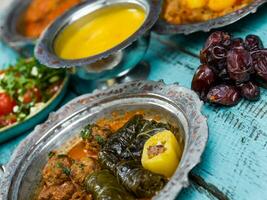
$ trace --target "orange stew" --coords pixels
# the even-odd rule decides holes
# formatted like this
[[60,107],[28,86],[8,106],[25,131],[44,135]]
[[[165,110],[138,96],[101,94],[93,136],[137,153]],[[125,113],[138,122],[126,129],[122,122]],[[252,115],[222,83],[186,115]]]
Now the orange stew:
[[72,7],[81,2],[81,0],[33,0],[26,11],[22,20],[22,23],[19,29],[20,32],[27,37],[35,38],[39,37],[43,30],[53,21],[67,10]]
[[[98,120],[96,124],[101,127],[107,127],[114,132],[115,132],[120,128],[135,115],[142,114],[140,115],[144,115],[144,111],[138,110],[140,111],[135,111],[127,112],[122,115],[121,115],[117,112],[113,112],[112,114],[112,118],[103,118],[99,120]],[[97,159],[98,151],[91,151],[90,149],[86,148],[87,146],[85,142],[83,141],[81,141],[75,145],[69,150],[68,155],[71,158],[75,160],[79,160],[85,157],[90,157],[96,159]],[[157,116],[155,117],[155,121],[157,117],[158,121],[159,120]]]

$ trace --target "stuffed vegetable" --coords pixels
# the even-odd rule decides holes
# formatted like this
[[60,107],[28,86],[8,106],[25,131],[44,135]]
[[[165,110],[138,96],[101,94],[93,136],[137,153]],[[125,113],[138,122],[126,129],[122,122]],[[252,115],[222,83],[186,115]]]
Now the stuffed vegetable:
[[123,186],[118,183],[116,177],[111,174],[108,170],[101,170],[103,171],[98,171],[93,173],[88,176],[85,183],[87,191],[92,193],[93,195],[94,200],[111,200],[109,199],[123,200],[127,199],[128,200],[134,200],[135,198],[129,193],[125,190]]
[[145,169],[147,169],[155,173],[161,174],[167,177],[171,177],[174,173],[176,170],[177,166],[178,166],[181,155],[181,149],[175,137],[172,133],[173,132],[168,131],[164,131],[160,132],[153,136],[148,139],[144,146],[143,151],[141,162]]
[[123,161],[117,165],[116,170],[116,176],[119,180],[122,185],[129,191],[133,193],[136,197],[143,198],[148,198],[152,197],[159,191],[163,188],[166,182],[166,181],[165,177],[158,174],[156,174],[150,171],[143,168],[142,165],[137,162],[132,160],[133,161]]
[[[133,114],[132,117],[111,123],[98,122],[86,125],[80,132],[80,139],[64,154],[54,151],[49,153],[47,163],[42,172],[42,181],[35,199],[40,200],[125,200],[148,200],[157,194],[165,185],[178,166],[183,147],[179,139],[179,130],[170,125],[152,120],[146,120],[142,114]],[[166,163],[170,166],[167,170],[164,167]]]

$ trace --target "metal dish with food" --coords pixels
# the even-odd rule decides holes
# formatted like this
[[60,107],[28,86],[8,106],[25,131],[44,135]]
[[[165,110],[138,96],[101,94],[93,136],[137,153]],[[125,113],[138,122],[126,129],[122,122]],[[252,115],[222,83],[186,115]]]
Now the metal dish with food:
[[130,199],[150,199],[158,193],[165,185],[177,169],[182,153],[184,144],[181,127],[176,128],[168,123],[159,122],[163,116],[151,116],[152,119],[146,119],[148,111],[141,110],[127,112],[123,115],[120,113],[113,112],[111,119],[104,118],[92,123],[87,124],[80,132],[80,137],[71,141],[73,146],[52,151],[47,155],[49,159],[42,171],[42,177],[40,185],[36,193],[35,199],[39,200],[60,199],[75,199],[98,200],[107,198],[117,200]]
[[6,42],[12,47],[18,50],[24,50],[20,51],[25,54],[23,51],[32,51],[33,47],[35,44],[36,40],[49,24],[68,9],[83,1],[81,0],[48,0],[44,1],[40,0],[26,0],[22,1],[18,0],[14,0],[11,5],[9,9],[2,25],[1,35]]
[[[102,129],[97,131],[98,136],[94,134],[90,135],[88,131],[98,126],[88,126],[88,124],[105,124],[106,120],[110,122],[115,122],[114,117],[119,116],[125,116],[126,113],[139,112],[144,118],[146,122],[150,123],[152,119],[156,120],[156,126],[163,122],[163,128],[167,124],[179,131],[178,137],[183,145],[183,152],[178,166],[173,175],[162,189],[151,198],[156,200],[173,199],[178,195],[182,188],[188,185],[188,172],[199,163],[208,138],[208,131],[206,119],[200,112],[202,104],[197,95],[191,90],[181,87],[176,84],[170,85],[166,85],[162,82],[144,81],[139,81],[118,85],[109,89],[101,91],[96,91],[92,94],[84,95],[73,100],[55,113],[51,114],[48,120],[43,124],[36,127],[36,128],[16,150],[11,159],[10,163],[5,167],[6,171],[2,174],[0,186],[1,188],[0,198],[16,200],[19,199],[33,199],[39,187],[42,176],[41,172],[48,161],[48,154],[52,158],[58,158],[52,150],[57,150],[58,154],[66,153],[68,149],[72,149],[78,143],[72,143],[78,139],[81,131],[81,135],[85,140],[96,139],[97,145],[94,147],[98,148],[102,143],[104,137]],[[107,184],[112,183],[116,185],[115,191],[118,186],[118,183],[111,178],[113,176],[111,170],[102,172],[98,180],[99,174],[97,173],[86,179],[89,186],[105,184],[100,180],[110,180]],[[54,163],[60,169],[68,174],[69,169],[65,167],[64,163]],[[121,129],[125,130],[118,134],[125,134],[124,137],[132,137],[132,133],[131,129]],[[114,147],[104,147],[101,151],[104,156],[111,156],[113,155],[104,153]],[[112,139],[110,145],[114,144],[123,138],[121,137]],[[122,192],[129,191],[131,187],[127,187]],[[130,118],[124,118],[124,125]],[[135,168],[136,165],[130,165],[129,168]],[[121,169],[128,165],[124,163]],[[62,158],[67,158],[64,156],[58,156]],[[76,154],[72,152],[72,156]]]
[[[218,11],[218,15],[211,13],[207,13],[201,8],[194,8],[195,5],[191,5],[195,10],[197,11],[191,14],[187,13],[181,13],[190,16],[190,17],[183,19],[179,18],[175,19],[175,15],[171,17],[167,15],[165,17],[169,19],[172,23],[164,19],[164,12],[161,17],[155,25],[153,30],[160,34],[180,34],[178,33],[188,34],[200,31],[204,31],[207,32],[215,28],[223,27],[227,25],[231,24],[252,13],[255,13],[260,6],[267,2],[265,0],[252,0],[254,1],[249,1],[245,4],[241,4],[234,7],[229,6],[229,9]],[[213,0],[209,0],[213,2],[209,7],[213,6],[215,11],[220,4],[227,4],[227,2],[218,2]],[[201,6],[201,2],[207,2],[206,0],[202,1],[197,1],[191,0],[197,6]],[[174,4],[173,6],[178,9],[178,5]],[[236,1],[230,0],[231,3]],[[169,2],[168,0],[165,2]]]
[[[113,78],[127,72],[137,64],[143,57],[148,47],[150,35],[147,33],[157,20],[161,9],[161,1],[133,0],[124,1],[120,0],[93,0],[77,6],[67,12],[56,20],[45,32],[41,37],[35,48],[35,55],[41,63],[54,68],[67,67],[76,67],[76,72],[81,78],[94,80],[97,79],[108,79]],[[98,44],[106,46],[111,37],[114,41],[120,38],[117,42],[113,43],[100,51],[88,54],[71,57],[60,53],[62,48],[77,36],[87,36],[80,42],[80,49],[88,49],[89,52],[98,48]],[[132,25],[137,23],[133,19],[131,23],[126,20],[129,15],[113,16],[124,12],[112,12],[112,10],[124,8],[129,10],[132,16],[142,16],[141,22],[133,28]],[[83,46],[93,39],[92,38],[97,37],[104,34],[105,37],[93,46],[89,44],[89,49]],[[129,27],[133,29],[121,38],[119,33],[113,38],[112,32],[125,32]],[[114,21],[108,21],[114,18],[116,21],[116,30],[106,30]],[[75,46],[79,44],[74,43],[73,47],[68,49],[74,52],[67,54],[71,56],[77,54]],[[81,34],[81,31],[89,31],[94,34]],[[106,17],[107,22],[100,23],[102,17]],[[97,28],[94,33],[93,29],[88,29],[89,24],[93,28]],[[131,10],[139,10],[139,14],[135,14]],[[77,30],[76,26],[81,27]],[[97,23],[99,26],[93,26]],[[71,31],[71,34],[65,34]],[[64,38],[63,42],[59,42]],[[141,10],[142,15],[139,15]],[[103,14],[100,17],[99,13]]]
[[[0,70],[0,143],[8,139],[31,128],[48,114],[58,103],[62,97],[64,95],[67,83],[67,76],[65,70],[56,70],[50,69],[45,66],[41,65],[33,58],[21,59],[16,64],[5,69]],[[41,111],[45,110],[45,112]]]

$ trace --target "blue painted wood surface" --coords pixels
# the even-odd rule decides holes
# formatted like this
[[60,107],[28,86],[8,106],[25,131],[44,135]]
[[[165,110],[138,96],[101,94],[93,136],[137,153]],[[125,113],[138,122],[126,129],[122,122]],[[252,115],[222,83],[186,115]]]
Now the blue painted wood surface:
[[[267,199],[267,130],[267,90],[261,89],[262,94],[261,99],[257,102],[253,103],[243,100],[238,106],[231,108],[220,108],[208,105],[203,106],[203,113],[208,117],[209,131],[209,141],[201,163],[192,171],[195,175],[201,177],[210,188],[215,187],[230,199],[237,200],[263,200]],[[155,80],[163,79],[167,83],[179,82],[183,86],[190,87],[192,76],[199,63],[197,56],[208,34],[204,33],[197,33],[189,36],[159,36],[154,34],[152,38],[151,45],[147,54],[145,60],[151,64],[151,71],[148,79]],[[267,46],[267,6],[263,6],[257,13],[246,18],[237,23],[226,28],[230,32],[239,37],[251,33],[260,35],[264,41],[265,46]],[[210,190],[200,187],[194,183],[188,188],[182,191],[178,198],[182,200],[211,200],[220,198],[220,196],[212,195]],[[27,134],[22,136],[0,146],[0,163],[6,163],[15,147]],[[15,54],[0,43],[0,64],[4,64],[13,60]],[[70,98],[77,96],[73,93]]]

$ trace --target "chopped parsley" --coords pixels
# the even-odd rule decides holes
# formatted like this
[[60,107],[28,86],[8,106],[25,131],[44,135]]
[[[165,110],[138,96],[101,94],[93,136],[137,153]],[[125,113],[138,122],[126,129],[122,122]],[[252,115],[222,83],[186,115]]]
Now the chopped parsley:
[[68,176],[72,175],[71,174],[71,170],[63,165],[61,162],[59,162],[55,165],[62,170],[62,172]]
[[48,157],[51,158],[55,155],[55,152],[52,151],[48,153]]
[[80,134],[83,140],[88,140],[92,138],[92,126],[90,125],[88,125],[84,128],[83,128]]
[[96,134],[95,139],[99,145],[103,146],[105,143],[105,142],[104,138],[99,135],[97,135]]

